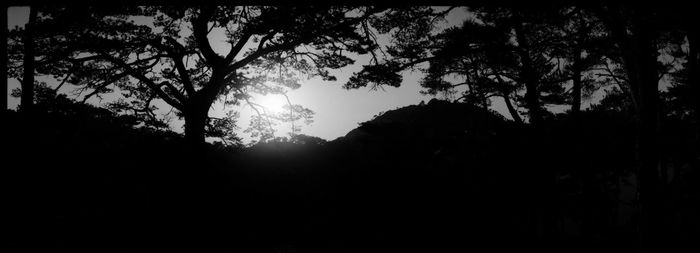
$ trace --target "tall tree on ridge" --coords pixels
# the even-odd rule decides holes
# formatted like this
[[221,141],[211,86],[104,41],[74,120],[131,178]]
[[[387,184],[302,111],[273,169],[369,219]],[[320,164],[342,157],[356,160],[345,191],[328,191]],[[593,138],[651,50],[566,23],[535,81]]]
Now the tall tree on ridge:
[[[0,80],[0,117],[4,117],[5,112],[7,109],[8,82],[7,81],[7,65],[3,63],[2,68],[2,72],[6,76]],[[7,6],[3,4],[3,9],[0,13],[0,25],[3,29],[2,33],[4,38],[7,38],[8,32],[4,27],[7,27],[8,16],[7,15]],[[7,62],[8,58],[7,57],[7,47],[6,45],[2,47],[3,54],[2,52],[2,62]]]
[[659,164],[659,101],[659,76],[658,51],[656,43],[660,31],[658,16],[649,6],[623,6],[609,5],[599,10],[621,53],[632,97],[634,98],[637,130],[637,155],[639,203],[640,207],[639,240],[638,250],[645,252],[655,252],[661,250],[663,233],[662,224],[662,201],[661,184],[658,172]]
[[23,76],[21,82],[22,91],[21,98],[20,111],[27,113],[32,111],[34,104],[34,93],[35,71],[35,46],[34,39],[35,29],[38,12],[36,6],[30,7],[28,22],[25,26],[23,35],[24,53]]

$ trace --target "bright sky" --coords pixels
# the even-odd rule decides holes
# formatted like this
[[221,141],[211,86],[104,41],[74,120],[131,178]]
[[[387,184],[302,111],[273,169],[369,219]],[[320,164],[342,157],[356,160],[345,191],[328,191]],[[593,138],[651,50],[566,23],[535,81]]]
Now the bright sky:
[[[384,91],[380,89],[375,91],[365,88],[353,90],[346,90],[341,87],[354,72],[360,71],[362,65],[368,63],[368,56],[358,57],[356,64],[331,72],[336,74],[338,80],[333,82],[323,81],[318,78],[303,81],[301,88],[291,91],[287,94],[292,103],[303,105],[315,112],[314,122],[310,125],[302,125],[301,133],[319,137],[330,140],[343,136],[351,130],[357,127],[358,123],[370,120],[375,115],[381,112],[419,103],[425,99],[426,103],[431,97],[419,94],[421,89],[417,82],[422,76],[418,73],[407,72],[403,74],[404,80],[400,88],[386,87]],[[228,106],[227,110],[239,110],[241,116],[238,123],[240,128],[238,132],[247,144],[251,139],[248,134],[243,134],[243,129],[247,128],[250,118],[255,112],[247,106],[235,107]],[[8,12],[8,28],[25,24],[27,20],[28,8],[24,7],[9,7]],[[466,13],[462,10],[454,10],[448,18],[450,25],[460,24],[466,17]],[[501,98],[495,98],[492,104],[493,109],[510,118]],[[273,98],[269,94],[267,98],[257,98],[257,102],[279,105],[283,97]],[[225,114],[225,110],[221,104],[215,104],[210,112],[210,116],[221,116]],[[276,136],[286,136],[290,129],[290,124],[278,127]],[[225,45],[222,38],[215,38],[218,36],[210,36],[210,41],[214,46],[218,43]],[[9,97],[9,108],[14,108],[19,104],[19,99]],[[8,85],[10,90],[19,86],[18,81],[9,78]],[[173,131],[182,132],[182,122],[173,122]],[[229,50],[225,46],[217,49],[222,54],[226,54]],[[160,107],[166,111],[171,109],[165,105]]]

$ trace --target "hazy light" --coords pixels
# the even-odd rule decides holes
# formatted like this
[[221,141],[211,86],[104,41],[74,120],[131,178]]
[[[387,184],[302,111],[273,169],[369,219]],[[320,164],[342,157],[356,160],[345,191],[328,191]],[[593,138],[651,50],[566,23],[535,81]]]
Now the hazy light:
[[286,99],[283,95],[270,94],[263,96],[259,96],[255,99],[256,103],[257,103],[264,107],[267,112],[270,113],[278,113],[283,111],[284,110],[284,106],[288,104],[287,100]]

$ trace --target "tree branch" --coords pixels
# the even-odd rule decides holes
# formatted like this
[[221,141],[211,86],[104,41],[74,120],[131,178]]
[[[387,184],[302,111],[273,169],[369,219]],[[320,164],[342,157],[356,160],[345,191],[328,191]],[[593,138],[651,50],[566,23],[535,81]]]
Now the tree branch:
[[71,68],[71,69],[66,75],[58,86],[54,89],[54,93],[57,93],[59,90],[66,82],[69,78],[75,71],[75,66]]
[[171,54],[170,58],[172,59],[178,72],[180,76],[180,80],[184,87],[187,94],[191,96],[195,94],[196,92],[192,83],[191,78],[183,62],[183,60],[187,55],[186,49],[181,44],[171,37],[165,37],[165,40],[174,46],[174,49],[164,46],[166,45],[161,44],[159,40],[152,41],[154,46],[166,51]]
[[78,58],[70,60],[71,62],[75,63],[79,63],[92,60],[96,60],[102,58],[102,56],[100,55],[92,55],[94,56],[89,56],[81,58]]
[[112,79],[106,81],[96,87],[93,92],[90,93],[83,98],[82,103],[84,103],[91,97],[99,93],[101,89],[102,89],[111,84],[128,75],[126,72],[122,72],[112,77]]
[[[124,69],[126,73],[136,78],[145,84],[150,88],[162,99],[167,103],[181,111],[184,111],[184,107],[181,101],[185,101],[181,94],[175,94],[180,95],[178,98],[173,98],[171,97],[161,89],[159,85],[156,85],[153,81],[146,77],[142,74],[136,71],[127,64],[121,60],[114,57],[104,52],[99,53],[109,61]],[[177,100],[181,98],[183,100]]]
[[137,65],[143,62],[147,62],[152,60],[156,60],[157,61],[149,65],[145,66],[145,68],[149,68],[154,66],[159,62],[160,58],[164,57],[168,57],[170,55],[162,54],[158,54],[151,57],[143,59],[140,59],[130,63],[127,64],[130,66]]
[[[244,96],[243,98],[246,102],[247,104],[251,106],[251,107],[257,114],[260,118],[263,118],[263,114],[259,111],[259,109],[254,106],[259,106],[264,107],[260,105],[252,102],[251,102],[247,96]],[[274,130],[272,126],[271,122],[266,112],[264,117],[266,118],[266,122],[268,123],[268,127],[271,132],[274,133]],[[239,88],[235,88],[240,92],[243,93]]]
[[224,59],[219,55],[214,52],[209,42],[207,37],[208,31],[208,18],[214,13],[214,8],[208,7],[200,7],[200,14],[196,18],[192,19],[193,33],[197,43],[204,57],[204,59],[212,65],[219,65],[223,63]]
[[[295,47],[308,42],[314,39],[319,37],[317,32],[313,34],[307,34],[296,40],[289,42],[281,44],[272,45],[267,47],[261,48],[260,47],[254,53],[243,59],[229,66],[226,70],[226,73],[244,66],[258,58],[272,52],[282,50],[289,50],[295,48]],[[325,29],[329,31],[336,29],[341,26],[352,25],[356,24],[362,21],[365,17],[359,17],[355,18],[352,18],[348,21],[339,23],[331,27]]]
[[178,72],[180,76],[181,81],[188,95],[191,96],[195,95],[196,92],[192,83],[191,78],[183,62],[182,63],[182,58],[178,59],[174,59],[175,65]]
[[403,64],[399,66],[398,70],[404,70],[408,68],[412,67],[418,64],[429,61],[433,59],[438,58],[434,56],[430,57],[427,57],[419,59],[414,60]]
[[[253,34],[251,33],[245,33],[238,41],[235,45],[232,42],[232,48],[231,50],[224,60],[224,64],[228,65],[229,64],[233,61],[235,57],[242,49]],[[261,41],[261,44],[265,42]]]

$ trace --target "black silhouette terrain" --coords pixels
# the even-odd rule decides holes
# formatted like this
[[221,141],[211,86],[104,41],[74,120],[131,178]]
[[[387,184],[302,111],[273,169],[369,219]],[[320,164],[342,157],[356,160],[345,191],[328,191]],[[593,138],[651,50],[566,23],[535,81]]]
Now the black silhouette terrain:
[[[414,105],[385,112],[338,139],[327,142],[309,137],[302,141],[271,141],[243,150],[223,149],[208,145],[200,158],[193,158],[183,138],[175,133],[132,128],[129,121],[103,110],[62,100],[31,118],[10,111],[11,128],[4,132],[3,142],[14,149],[6,150],[6,180],[14,246],[27,251],[84,252],[242,251],[247,252],[363,252],[430,251],[487,249],[497,251],[529,248],[548,250],[580,245],[567,251],[626,251],[634,242],[633,187],[628,185],[633,164],[633,137],[628,130],[629,120],[615,113],[590,111],[582,114],[586,124],[577,126],[586,138],[595,138],[596,142],[582,142],[577,147],[580,153],[572,155],[566,132],[575,127],[566,116],[551,117],[546,122],[546,131],[538,133],[509,121],[496,114],[471,105],[434,100],[424,105]],[[673,247],[692,246],[691,234],[696,233],[698,188],[692,171],[673,168],[675,174],[669,180],[668,212],[673,229],[667,232]],[[670,132],[682,135],[683,125],[680,121]],[[552,222],[557,233],[546,234],[547,222]],[[671,159],[684,159],[679,146]],[[540,171],[552,171],[556,178],[544,178]],[[30,150],[31,158],[25,155],[22,150]],[[669,142],[677,135],[669,134]]]

